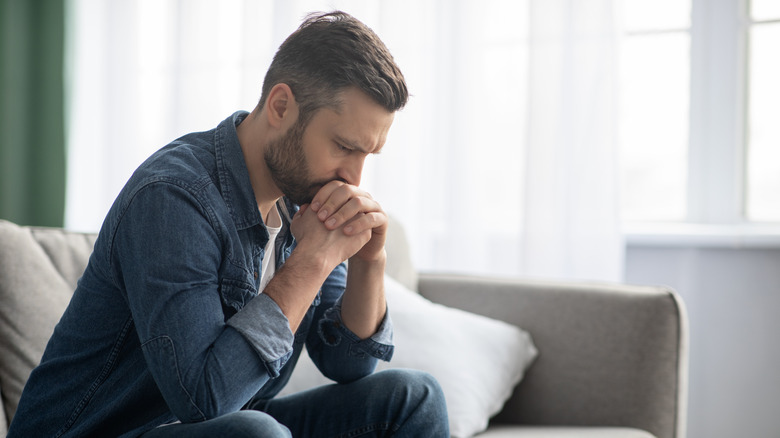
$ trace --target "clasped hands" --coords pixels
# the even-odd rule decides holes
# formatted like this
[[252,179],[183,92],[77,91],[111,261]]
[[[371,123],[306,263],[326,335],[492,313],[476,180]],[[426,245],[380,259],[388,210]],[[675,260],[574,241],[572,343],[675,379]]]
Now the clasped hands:
[[291,230],[298,243],[296,251],[303,250],[324,258],[328,266],[334,267],[347,259],[355,258],[363,263],[384,260],[384,248],[388,223],[387,216],[378,203],[366,192],[357,187],[341,181],[331,181],[320,189],[310,204],[304,204],[292,219]]

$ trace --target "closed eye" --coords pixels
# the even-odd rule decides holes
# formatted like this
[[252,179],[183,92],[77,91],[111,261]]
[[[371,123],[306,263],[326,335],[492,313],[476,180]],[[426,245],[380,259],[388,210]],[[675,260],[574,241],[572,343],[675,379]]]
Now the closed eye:
[[340,143],[337,142],[335,143],[338,149],[343,152],[350,152],[354,151],[350,148]]

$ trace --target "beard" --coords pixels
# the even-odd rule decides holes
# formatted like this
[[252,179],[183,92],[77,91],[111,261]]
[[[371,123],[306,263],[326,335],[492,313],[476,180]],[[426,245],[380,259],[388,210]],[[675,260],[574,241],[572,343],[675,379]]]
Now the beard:
[[329,181],[313,181],[310,175],[310,167],[304,153],[302,140],[306,125],[297,121],[283,136],[269,144],[264,153],[264,160],[272,178],[278,189],[289,199],[297,205],[309,204],[321,187]]

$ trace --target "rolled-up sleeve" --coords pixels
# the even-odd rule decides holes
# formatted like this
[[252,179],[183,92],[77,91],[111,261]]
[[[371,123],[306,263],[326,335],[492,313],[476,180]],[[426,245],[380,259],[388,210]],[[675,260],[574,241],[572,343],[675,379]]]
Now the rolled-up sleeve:
[[339,383],[345,383],[356,380],[372,373],[375,369],[378,360],[389,361],[393,354],[392,334],[393,330],[389,309],[376,332],[366,339],[361,339],[343,324],[341,314],[341,299],[346,286],[346,264],[342,264],[334,270],[322,287],[322,300],[315,314],[313,325],[307,338],[307,349],[313,361],[325,376]]
[[349,356],[361,357],[367,355],[386,361],[391,359],[394,348],[392,344],[392,321],[387,311],[377,331],[369,338],[361,339],[343,324],[341,316],[341,296],[334,306],[324,312],[324,316],[318,323],[318,333],[321,341],[330,346],[337,346],[344,338],[348,343],[348,352]]
[[227,324],[237,330],[252,346],[262,360],[270,377],[278,377],[281,369],[292,355],[293,349],[293,335],[289,327],[289,321],[275,302],[265,294],[260,294],[249,302],[244,308],[228,320]]

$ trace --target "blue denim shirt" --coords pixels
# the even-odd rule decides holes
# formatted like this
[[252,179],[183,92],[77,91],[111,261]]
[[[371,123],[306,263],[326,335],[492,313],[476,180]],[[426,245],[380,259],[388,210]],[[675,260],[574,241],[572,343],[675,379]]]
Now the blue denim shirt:
[[[213,130],[185,135],[154,154],[133,174],[107,215],[84,274],[45,351],[41,364],[31,373],[8,437],[51,436],[136,436],[165,422],[198,422],[241,409],[249,402],[273,397],[286,384],[304,345],[322,374],[338,382],[348,382],[372,373],[378,359],[388,360],[392,356],[391,323],[387,316],[374,336],[362,341],[340,322],[340,298],[346,286],[346,264],[339,265],[326,280],[295,335],[290,331],[287,319],[272,299],[257,291],[265,245],[269,238],[257,206],[235,128],[248,114],[238,111]],[[276,242],[279,267],[296,247],[285,217],[283,228]],[[292,215],[298,207],[287,202],[286,207]]]

